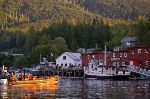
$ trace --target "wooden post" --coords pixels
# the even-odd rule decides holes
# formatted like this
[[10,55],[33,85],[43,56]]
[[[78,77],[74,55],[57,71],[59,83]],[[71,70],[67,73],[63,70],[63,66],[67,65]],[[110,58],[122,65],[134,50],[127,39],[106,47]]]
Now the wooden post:
[[25,69],[23,69],[24,75],[23,76],[25,81]]

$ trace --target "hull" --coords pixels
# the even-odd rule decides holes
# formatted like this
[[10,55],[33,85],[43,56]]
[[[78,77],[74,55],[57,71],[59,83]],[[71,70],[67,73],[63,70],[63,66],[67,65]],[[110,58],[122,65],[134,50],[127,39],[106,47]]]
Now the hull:
[[28,80],[22,81],[10,82],[9,85],[17,85],[30,84],[43,84],[54,85],[58,84],[59,78],[52,78],[48,79],[42,79]]
[[113,76],[111,75],[94,75],[88,74],[84,74],[85,79],[86,78],[90,78],[103,79],[112,79]]
[[114,78],[112,79],[117,80],[129,80],[130,79],[130,75],[116,75],[112,77]]
[[59,82],[57,81],[49,81],[39,80],[33,81],[35,80],[31,81],[20,81],[10,83],[13,85],[28,84],[46,84],[55,85]]

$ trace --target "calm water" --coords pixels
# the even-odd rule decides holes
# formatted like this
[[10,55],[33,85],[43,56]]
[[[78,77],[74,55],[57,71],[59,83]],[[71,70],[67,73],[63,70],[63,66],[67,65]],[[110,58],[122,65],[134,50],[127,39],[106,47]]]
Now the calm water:
[[53,99],[57,98],[58,99],[63,98],[75,99],[87,99],[91,98],[106,99],[150,99],[150,81],[141,80],[137,81],[120,81],[102,80],[90,80],[72,79],[61,79],[58,85],[56,86],[50,86],[46,85],[38,86],[33,85],[29,86],[4,86],[0,85],[0,99],[5,98],[10,98],[21,99],[19,98],[26,99],[38,99],[36,98],[45,99]]

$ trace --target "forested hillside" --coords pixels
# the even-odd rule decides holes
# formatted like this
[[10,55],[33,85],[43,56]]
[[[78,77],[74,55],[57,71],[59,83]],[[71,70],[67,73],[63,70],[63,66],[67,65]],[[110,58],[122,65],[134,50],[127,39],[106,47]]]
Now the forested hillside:
[[98,14],[102,16],[115,19],[119,18],[126,19],[134,19],[139,16],[141,15],[143,16],[147,16],[150,11],[150,0],[71,0],[73,1],[80,5],[86,9],[90,11]]
[[9,27],[19,26],[31,23],[41,23],[44,21],[59,21],[65,19],[69,19],[77,21],[85,20],[89,20],[93,19],[96,15],[84,10],[80,7],[76,5],[70,3],[64,2],[60,2],[56,0],[0,0],[0,24],[2,28]]

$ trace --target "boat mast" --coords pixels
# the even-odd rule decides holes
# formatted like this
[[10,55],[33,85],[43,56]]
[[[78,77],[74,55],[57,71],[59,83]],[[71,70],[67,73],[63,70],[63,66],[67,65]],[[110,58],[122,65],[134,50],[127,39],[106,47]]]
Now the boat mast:
[[105,45],[104,56],[104,66],[106,66],[106,50],[107,52],[106,43]]
[[104,49],[105,47],[104,54],[104,66],[102,68],[102,75],[103,73],[103,69],[105,65],[106,67],[106,43],[105,45]]

